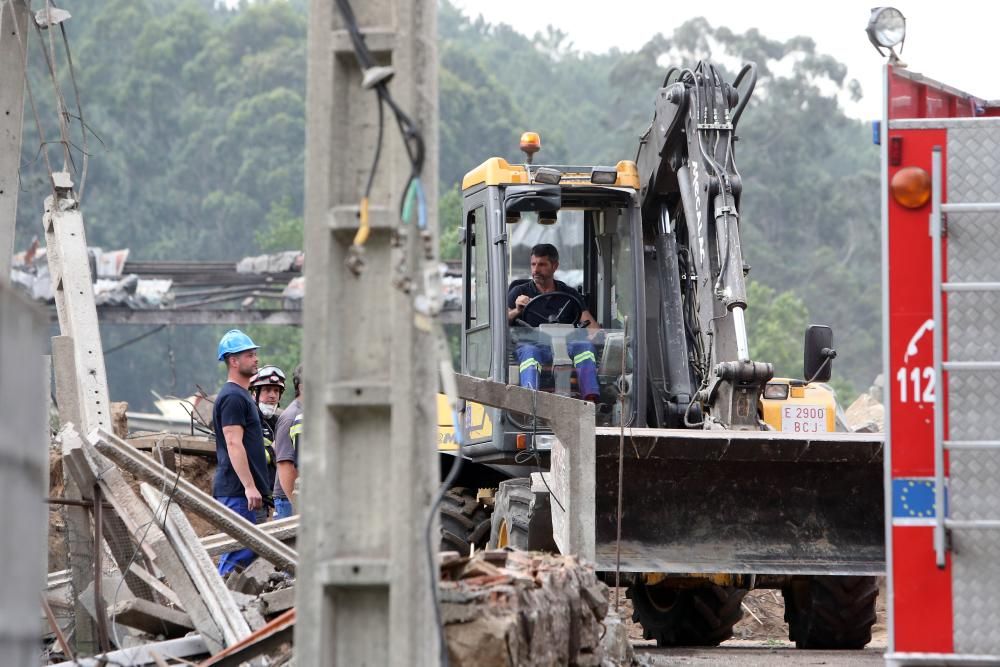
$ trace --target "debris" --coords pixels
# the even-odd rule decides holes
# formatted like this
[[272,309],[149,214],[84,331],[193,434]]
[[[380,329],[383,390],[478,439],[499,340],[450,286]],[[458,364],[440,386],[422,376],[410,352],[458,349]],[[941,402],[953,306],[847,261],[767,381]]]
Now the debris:
[[284,251],[278,253],[247,257],[240,260],[236,266],[237,273],[251,273],[255,274],[278,273],[284,273],[294,271],[301,271],[304,264],[304,253],[300,251]]
[[58,25],[71,18],[71,14],[68,11],[48,5],[44,8],[39,10],[35,13],[34,19],[37,26],[42,29],[46,29],[52,26]]
[[172,638],[185,635],[194,628],[187,613],[144,600],[132,598],[127,600],[123,600],[109,608],[108,615],[116,623],[140,630],[154,636],[162,635],[166,638]]
[[[132,490],[122,476],[121,471],[83,443],[70,424],[61,431],[65,451],[74,455],[81,467],[88,466],[94,481],[100,484],[103,492],[119,517],[129,526],[131,534],[137,537],[141,548],[163,573],[169,586],[181,600],[185,610],[211,650],[219,650],[225,645],[221,629],[194,585],[178,555],[159,526],[151,510]],[[77,478],[81,489],[86,487],[86,479]],[[106,437],[118,439],[107,433]]]
[[214,655],[210,659],[199,664],[199,667],[221,667],[241,665],[252,658],[280,647],[282,644],[291,642],[296,618],[295,609],[290,609],[253,633],[242,642]]
[[[261,531],[283,542],[295,538],[300,518],[296,515],[287,518],[267,522],[258,526]],[[202,542],[211,557],[215,557],[241,547],[241,542],[224,533],[218,533],[201,538]]]
[[504,566],[495,565],[482,552],[444,565],[440,590],[442,613],[448,645],[450,663],[455,666],[471,665],[497,667],[561,664],[600,665],[604,657],[600,638],[607,633],[603,623],[608,610],[607,587],[598,580],[591,567],[570,556],[515,551],[508,554]]
[[293,607],[295,602],[295,591],[294,587],[287,587],[275,591],[263,593],[260,597],[265,606],[264,615],[271,615],[285,611]]
[[237,514],[225,508],[214,499],[181,477],[143,455],[120,439],[100,429],[95,429],[89,436],[90,441],[99,452],[136,477],[152,484],[170,484],[173,501],[201,517],[279,567],[294,571],[297,558],[295,550],[276,539]]
[[629,665],[635,663],[636,658],[625,625],[617,614],[612,611],[604,619],[605,632],[601,640],[601,648],[603,652],[603,664],[618,665]]
[[846,418],[848,425],[853,432],[882,432],[884,428],[884,406],[871,393],[867,392],[859,396],[846,411]]
[[111,402],[111,413],[112,425],[115,435],[121,438],[127,437],[128,432],[128,421],[127,416],[128,406],[128,402]]
[[96,658],[80,658],[60,663],[49,667],[101,667],[105,665],[128,665],[135,667],[156,663],[152,653],[163,658],[184,659],[209,653],[203,639],[198,635],[191,635],[186,637],[148,644],[111,652]]
[[168,496],[144,482],[139,488],[150,507],[155,508],[156,515],[199,594],[221,630],[226,646],[234,645],[250,634],[250,629],[229,591],[223,584],[222,580],[186,517],[177,505],[170,503]]

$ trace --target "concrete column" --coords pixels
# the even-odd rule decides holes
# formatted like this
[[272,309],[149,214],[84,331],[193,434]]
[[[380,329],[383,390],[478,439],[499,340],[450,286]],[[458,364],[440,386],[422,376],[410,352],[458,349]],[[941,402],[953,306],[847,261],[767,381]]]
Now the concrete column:
[[47,495],[46,479],[48,443],[47,432],[43,428],[47,389],[41,371],[47,317],[43,310],[15,295],[9,286],[0,283],[0,367],[5,377],[18,378],[17,382],[0,382],[0,508],[0,562],[4,562],[5,578],[3,593],[0,598],[0,653],[5,664],[28,665],[37,662],[39,595],[43,590],[47,527],[47,507],[42,501]]
[[[415,225],[401,226],[398,210],[411,170],[391,109],[385,108],[385,141],[371,196],[370,234],[360,254],[350,249],[359,223],[359,208],[378,131],[378,103],[375,91],[362,89],[362,74],[334,0],[311,0],[308,59],[305,240],[311,256],[305,268],[308,287],[304,312],[304,429],[300,457],[302,488],[298,509],[302,518],[298,542],[300,564],[296,589],[296,657],[305,665],[431,665],[438,661],[438,635],[433,608],[436,582],[428,568],[424,527],[432,496],[439,482],[436,441],[434,348],[428,332],[416,327],[412,296],[396,287],[405,279],[420,289],[422,249]],[[422,174],[432,238],[436,236],[437,111],[436,0],[368,0],[353,2],[358,24],[377,66],[392,66],[395,76],[387,86],[400,107],[420,126],[428,150]]]
[[25,0],[12,0],[0,3],[0,283],[9,284],[18,197],[24,99],[24,84],[29,11]]

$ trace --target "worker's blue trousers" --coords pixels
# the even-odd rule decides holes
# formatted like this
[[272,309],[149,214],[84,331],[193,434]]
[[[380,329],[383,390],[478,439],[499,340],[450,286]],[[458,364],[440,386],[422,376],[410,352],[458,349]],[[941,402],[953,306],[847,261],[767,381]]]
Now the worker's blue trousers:
[[[571,358],[576,371],[579,390],[581,397],[586,400],[597,400],[600,391],[597,374],[595,350],[593,344],[588,341],[567,341],[567,351]],[[534,343],[520,343],[515,350],[519,365],[519,386],[538,390],[541,367],[552,363],[553,359],[551,347],[547,345]]]
[[275,504],[275,508],[274,519],[276,520],[286,518],[293,516],[293,507],[291,502],[287,499],[275,496],[274,500]]
[[[220,575],[225,576],[236,567],[246,568],[257,556],[251,549],[246,548],[226,553],[221,556],[218,567]],[[215,497],[218,501],[252,523],[257,524],[257,512],[249,510],[247,500],[245,496]]]

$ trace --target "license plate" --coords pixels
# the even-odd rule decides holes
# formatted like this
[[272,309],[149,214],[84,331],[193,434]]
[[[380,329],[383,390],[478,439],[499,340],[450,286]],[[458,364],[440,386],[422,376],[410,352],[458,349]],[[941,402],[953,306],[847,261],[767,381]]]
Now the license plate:
[[826,408],[820,406],[804,405],[787,405],[782,407],[782,432],[816,433],[827,432]]

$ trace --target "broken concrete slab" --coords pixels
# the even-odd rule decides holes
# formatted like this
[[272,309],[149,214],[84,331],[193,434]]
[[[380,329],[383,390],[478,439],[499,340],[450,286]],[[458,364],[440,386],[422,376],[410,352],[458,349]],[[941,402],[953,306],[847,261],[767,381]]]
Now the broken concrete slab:
[[184,612],[144,600],[134,598],[121,601],[109,608],[108,613],[110,618],[118,624],[137,629],[154,636],[162,636],[167,639],[182,636],[194,629],[189,616]]
[[226,584],[229,589],[242,593],[256,596],[261,594],[266,588],[271,576],[275,571],[274,565],[262,559],[256,559],[242,571],[235,572],[227,578]]
[[295,590],[293,586],[261,594],[260,598],[264,605],[264,615],[273,615],[294,607],[295,601]]
[[[109,639],[116,648],[124,648],[151,639],[143,631],[121,624],[110,622],[107,629]],[[135,599],[121,583],[121,577],[112,576],[102,578],[102,594],[105,610],[123,599]],[[98,616],[94,584],[92,580],[77,596],[77,600],[85,609],[92,619],[97,620]]]
[[170,503],[168,497],[147,483],[141,483],[140,488],[141,493],[155,513],[160,525],[165,531],[180,560],[222,632],[225,644],[230,647],[250,635],[251,630],[221,578],[186,517],[178,506]]

